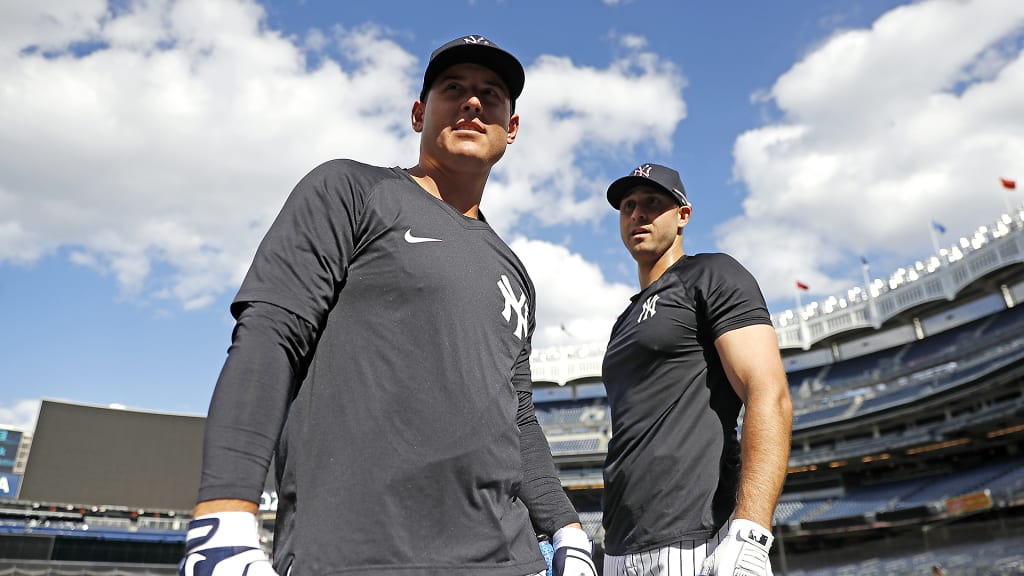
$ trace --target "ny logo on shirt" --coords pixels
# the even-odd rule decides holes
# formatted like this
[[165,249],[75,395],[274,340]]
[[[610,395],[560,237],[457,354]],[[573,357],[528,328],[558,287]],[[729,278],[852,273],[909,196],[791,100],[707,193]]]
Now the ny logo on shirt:
[[660,295],[653,295],[644,302],[641,313],[638,320],[638,323],[646,319],[655,315],[656,311],[655,307]]
[[514,310],[518,321],[513,333],[517,338],[522,339],[526,337],[527,331],[527,324],[526,319],[528,315],[528,305],[525,292],[517,298],[509,280],[506,275],[501,275],[500,281],[497,284],[504,298],[504,306],[501,314],[508,323]]

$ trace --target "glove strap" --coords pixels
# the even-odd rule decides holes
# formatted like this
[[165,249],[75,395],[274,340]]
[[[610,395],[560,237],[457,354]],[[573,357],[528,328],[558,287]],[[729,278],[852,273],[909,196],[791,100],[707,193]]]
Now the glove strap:
[[732,523],[730,530],[738,540],[754,544],[762,548],[766,551],[770,549],[774,541],[774,537],[771,532],[755,522],[743,519],[734,519]]
[[575,548],[586,551],[588,554],[592,554],[593,546],[585,531],[578,528],[566,526],[556,531],[553,537],[553,545],[554,549],[565,547]]
[[260,548],[258,528],[258,522],[254,514],[247,512],[218,512],[197,517],[190,522],[188,527],[186,547],[189,553],[212,548],[241,547]]

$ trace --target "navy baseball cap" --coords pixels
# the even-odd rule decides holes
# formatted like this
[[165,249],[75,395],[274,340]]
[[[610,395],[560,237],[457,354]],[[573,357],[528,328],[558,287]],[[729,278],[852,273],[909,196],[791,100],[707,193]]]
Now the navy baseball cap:
[[665,166],[649,163],[645,163],[636,168],[628,175],[615,180],[609,187],[607,191],[607,198],[612,207],[618,210],[623,198],[629,190],[638,185],[645,185],[653,187],[668,194],[681,206],[689,206],[684,187],[678,172]]
[[514,102],[522,92],[525,81],[525,72],[520,62],[512,55],[481,35],[469,35],[449,41],[432,52],[425,71],[419,101],[425,101],[427,94],[439,74],[454,65],[462,63],[471,63],[481,65],[494,71],[504,82],[509,92],[514,110]]

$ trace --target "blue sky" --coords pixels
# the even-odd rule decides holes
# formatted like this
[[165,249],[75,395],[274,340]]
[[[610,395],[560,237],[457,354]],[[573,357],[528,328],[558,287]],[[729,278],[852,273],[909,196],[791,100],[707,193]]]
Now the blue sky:
[[417,141],[407,119],[430,50],[467,32],[483,34],[516,54],[527,69],[520,137],[491,175],[482,209],[530,269],[538,290],[536,347],[600,342],[636,285],[635,268],[619,243],[615,215],[603,200],[606,184],[646,160],[678,167],[696,209],[683,241],[687,252],[729,251],[757,275],[773,313],[791,306],[796,279],[812,287],[802,301],[841,293],[861,280],[861,254],[880,277],[931,252],[930,221],[943,223],[946,243],[994,220],[1015,197],[1003,193],[998,177],[1024,179],[1024,3],[1014,0],[691,2],[640,0],[558,2],[475,0],[404,1],[244,0],[147,1],[49,0],[0,6],[0,407],[0,424],[31,427],[40,398],[197,414],[205,411],[230,338],[229,303],[262,235],[297,179],[321,161],[344,156],[382,165],[415,165]]

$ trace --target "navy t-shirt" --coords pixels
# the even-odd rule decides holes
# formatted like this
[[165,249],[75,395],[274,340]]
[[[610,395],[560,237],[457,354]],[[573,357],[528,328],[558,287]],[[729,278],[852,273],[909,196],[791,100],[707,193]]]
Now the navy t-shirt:
[[611,413],[612,431],[604,472],[603,513],[606,552],[616,556],[652,549],[685,539],[704,540],[716,532],[734,510],[740,460],[740,451],[736,429],[741,402],[729,383],[713,341],[730,330],[771,321],[761,291],[751,274],[729,255],[713,253],[683,257],[643,291],[634,296],[613,327],[602,368]]
[[526,506],[516,497],[522,480],[516,392],[530,390],[529,344],[534,328],[535,290],[523,265],[486,222],[466,217],[421,188],[403,169],[370,166],[351,161],[330,161],[313,170],[296,187],[262,243],[232,308],[237,310],[247,302],[266,302],[290,311],[316,328],[318,338],[304,379],[291,404],[276,452],[279,486],[274,565],[282,575],[290,566],[292,576],[335,574],[528,574],[544,568]]

